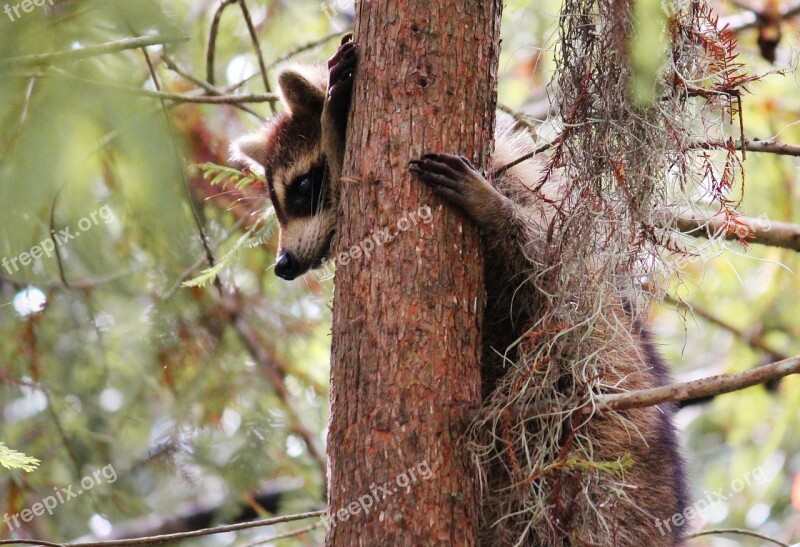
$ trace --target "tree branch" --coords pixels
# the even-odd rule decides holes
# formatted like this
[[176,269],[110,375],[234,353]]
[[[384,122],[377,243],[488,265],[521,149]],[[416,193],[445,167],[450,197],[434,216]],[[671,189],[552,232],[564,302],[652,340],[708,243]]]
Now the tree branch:
[[[227,500],[220,504],[219,500],[206,498],[178,508],[173,514],[167,515],[155,513],[113,524],[112,534],[103,541],[121,540],[164,535],[210,528],[216,523],[236,524],[246,522],[251,522],[259,516],[254,507],[272,514],[278,512],[281,503],[286,502],[286,496],[298,492],[303,486],[305,481],[298,477],[267,481],[267,485],[257,490],[244,493],[242,497],[250,500],[245,503],[238,503],[235,513],[231,511],[231,502]],[[88,535],[77,539],[72,543],[81,544],[100,540],[95,535]]]
[[156,35],[124,39],[94,46],[88,46],[78,49],[11,58],[0,60],[0,64],[25,65],[37,65],[61,61],[74,60],[127,50],[140,48],[153,45],[187,41],[189,37],[169,37]]
[[[324,451],[318,446],[316,438],[312,434],[305,426],[300,419],[301,414],[294,403],[291,395],[284,381],[284,373],[273,361],[265,350],[256,333],[247,322],[243,320],[239,313],[234,312],[233,326],[245,348],[261,367],[274,387],[276,393],[292,416],[292,422],[290,426],[303,440],[307,446],[310,454],[319,466],[324,478],[327,470],[327,461]],[[228,306],[235,306],[235,303],[229,303]],[[236,309],[232,307],[228,309]]]
[[[727,27],[728,30],[735,32],[753,27],[759,24],[761,18],[760,14],[754,11],[744,11],[744,12],[720,18],[720,27]],[[788,5],[781,9],[778,18],[784,20],[800,14],[800,2],[796,1]]]
[[694,216],[692,217],[681,217],[677,219],[677,227],[679,231],[695,237],[704,237],[710,239],[743,240],[748,243],[752,243],[800,251],[800,225],[784,222],[759,219],[741,216],[736,218],[736,223],[720,218],[713,218]]
[[87,85],[98,86],[116,90],[123,93],[128,93],[161,100],[166,100],[178,103],[221,104],[236,104],[270,102],[279,101],[277,93],[237,95],[221,95],[217,96],[182,94],[177,94],[143,89],[107,82],[79,78],[66,72],[51,70],[41,75],[57,76]]
[[[772,139],[763,140],[755,139],[745,139],[743,144],[741,139],[737,139],[733,144],[733,148],[740,150],[743,148],[747,151],[768,153],[800,157],[800,145],[783,143]],[[697,143],[695,147],[708,150],[725,149],[730,149],[730,143],[722,141],[703,141]]]
[[[618,394],[600,395],[595,398],[596,408],[602,411],[609,410],[623,410],[648,407],[667,402],[678,402],[698,398],[718,395],[740,390],[782,378],[789,375],[800,373],[800,355],[791,358],[766,365],[737,374],[719,375],[694,381]],[[591,412],[593,408],[586,411]]]
[[765,535],[750,531],[749,530],[728,528],[730,529],[715,529],[698,532],[691,535],[686,539],[691,539],[703,536],[710,535],[733,534],[744,535],[761,539],[783,547],[791,547],[791,545]]
[[[308,42],[282,54],[266,66],[266,70],[268,71],[283,62],[302,52],[321,46],[327,42],[341,37],[343,33],[338,31],[326,35],[313,41]],[[241,87],[255,77],[256,73],[224,88],[225,92],[230,93]],[[351,28],[348,32],[352,32]]]
[[0,545],[28,545],[54,547],[125,547],[158,544],[190,538],[207,536],[248,529],[319,517],[325,515],[325,510],[309,512],[263,519],[250,522],[219,526],[200,530],[170,534],[130,539],[80,543],[58,543],[36,540],[24,540],[20,539],[0,540]]
[[211,27],[210,27],[206,59],[206,79],[210,85],[214,85],[215,81],[214,72],[214,67],[216,43],[216,39],[219,25],[222,13],[227,6],[235,2],[237,0],[221,0],[220,4],[214,14]]
[[[161,57],[169,69],[185,79],[204,89],[209,95],[218,96],[224,96],[226,93],[222,90],[195,76],[180,67],[172,58],[165,54]],[[244,104],[234,103],[233,106],[256,117],[263,122],[265,118],[249,107]]]
[[301,535],[312,531],[318,528],[322,525],[321,520],[311,525],[293,530],[285,533],[269,537],[269,538],[258,539],[245,544],[241,547],[254,547],[263,545],[268,543],[270,544],[279,539],[284,539]]
[[[260,69],[260,71],[266,92],[271,93],[271,89],[260,43],[256,30],[253,24],[251,16],[245,0],[239,0],[239,4],[256,54]],[[276,113],[275,107],[274,103],[270,103],[270,109],[273,115]]]
[[715,325],[731,333],[752,347],[765,353],[775,360],[784,360],[789,358],[789,356],[769,346],[760,335],[752,334],[747,333],[724,320],[711,314],[710,312],[701,307],[694,305],[690,305],[667,296],[664,301],[673,304],[676,308],[690,312]]

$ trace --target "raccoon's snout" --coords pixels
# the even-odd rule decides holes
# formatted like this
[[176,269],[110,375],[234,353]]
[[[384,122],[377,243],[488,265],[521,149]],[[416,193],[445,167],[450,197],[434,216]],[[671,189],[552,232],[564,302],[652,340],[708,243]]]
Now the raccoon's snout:
[[298,276],[301,272],[299,270],[299,263],[290,253],[286,252],[279,256],[276,262],[275,269],[275,273],[277,276],[286,280],[292,280]]

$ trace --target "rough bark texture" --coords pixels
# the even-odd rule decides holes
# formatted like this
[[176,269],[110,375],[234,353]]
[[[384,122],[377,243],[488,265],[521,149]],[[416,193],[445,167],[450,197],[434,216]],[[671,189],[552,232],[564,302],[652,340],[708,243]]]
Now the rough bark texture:
[[[386,229],[399,236],[347,264],[338,261],[335,288],[330,429],[329,434],[328,545],[475,545],[479,518],[478,487],[473,466],[459,442],[471,417],[480,404],[480,322],[484,305],[482,251],[478,232],[459,211],[444,204],[408,172],[407,161],[429,152],[460,153],[484,168],[490,157],[494,123],[501,0],[439,0],[421,3],[408,0],[370,0],[358,5],[355,38],[359,51],[341,194],[336,255]],[[431,223],[418,222],[405,231],[398,230],[398,220],[416,215],[427,204],[433,213]],[[347,509],[365,495],[373,498],[370,511]],[[406,488],[396,480],[405,473],[411,480]],[[431,470],[426,481],[423,476],[426,466]]]

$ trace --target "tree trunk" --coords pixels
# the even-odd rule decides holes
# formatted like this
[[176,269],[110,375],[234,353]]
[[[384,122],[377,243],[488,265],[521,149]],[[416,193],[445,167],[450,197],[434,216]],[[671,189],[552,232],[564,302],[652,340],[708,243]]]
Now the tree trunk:
[[480,405],[480,333],[484,303],[483,254],[477,229],[459,212],[442,202],[408,172],[407,162],[429,152],[457,153],[485,168],[491,155],[495,110],[501,0],[461,0],[373,0],[360,2],[354,33],[359,52],[339,206],[331,384],[327,545],[476,545],[479,514],[476,471],[460,442],[471,417]]

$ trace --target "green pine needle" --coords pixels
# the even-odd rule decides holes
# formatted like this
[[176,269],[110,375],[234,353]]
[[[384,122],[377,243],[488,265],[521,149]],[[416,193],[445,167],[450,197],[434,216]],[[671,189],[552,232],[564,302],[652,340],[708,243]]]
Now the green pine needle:
[[21,469],[27,472],[31,472],[35,470],[41,462],[37,459],[28,456],[23,453],[19,452],[7,447],[4,442],[0,442],[0,464],[7,469]]

